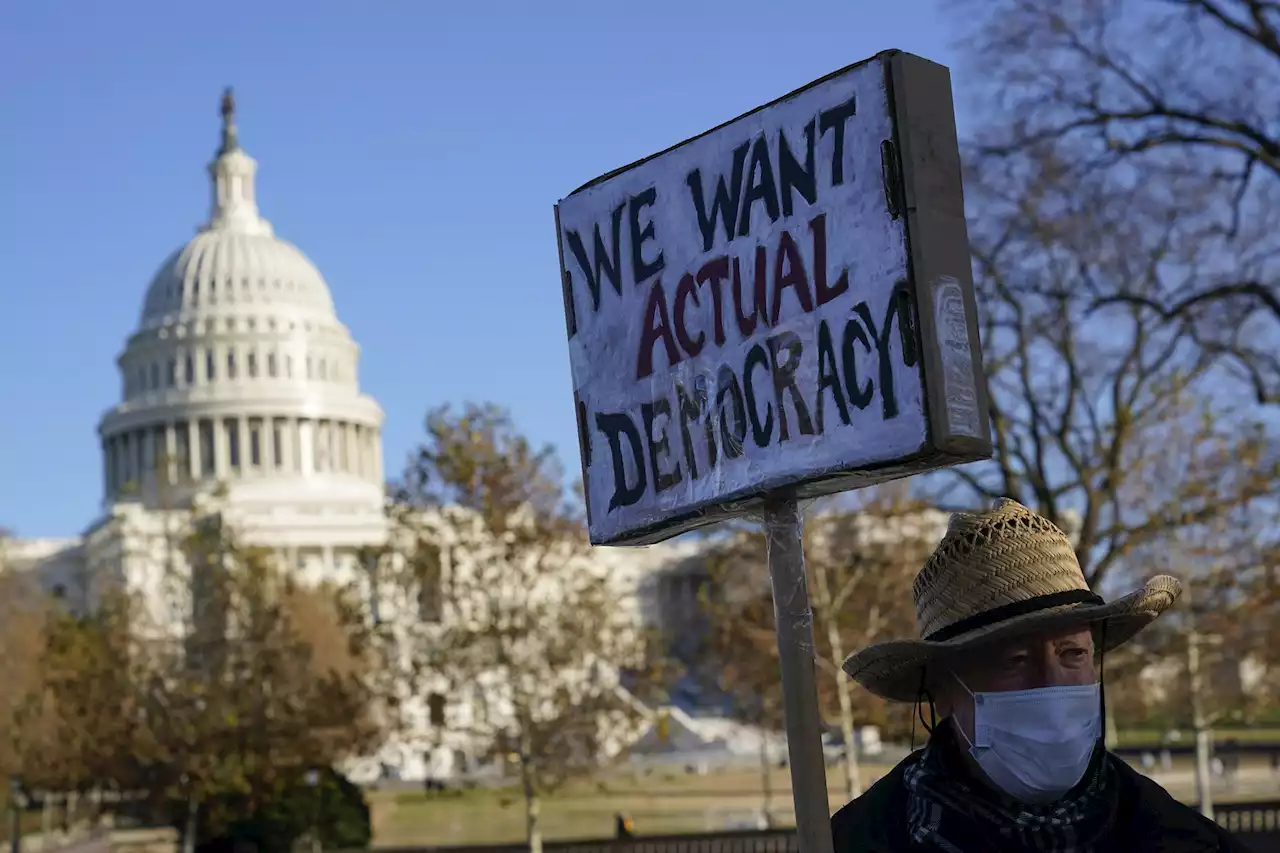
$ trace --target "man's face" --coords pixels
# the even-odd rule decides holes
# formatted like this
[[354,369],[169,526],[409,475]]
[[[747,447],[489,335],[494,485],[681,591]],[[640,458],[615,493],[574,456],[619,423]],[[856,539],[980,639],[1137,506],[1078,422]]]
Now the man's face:
[[972,698],[964,686],[974,693],[1015,691],[1046,687],[1091,684],[1097,681],[1092,631],[1086,627],[1010,639],[971,651],[949,663],[955,677],[940,673],[935,700],[944,715],[950,714],[972,743],[974,707]]

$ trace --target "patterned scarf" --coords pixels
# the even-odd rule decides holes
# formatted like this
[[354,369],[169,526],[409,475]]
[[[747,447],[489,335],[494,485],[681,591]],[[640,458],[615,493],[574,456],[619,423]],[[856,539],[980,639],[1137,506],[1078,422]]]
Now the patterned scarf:
[[1101,849],[1115,818],[1119,784],[1106,750],[1099,744],[1082,781],[1059,801],[1043,805],[1026,804],[1009,798],[971,777],[960,756],[959,747],[950,722],[937,727],[925,749],[903,774],[908,793],[907,814],[909,831],[913,846],[953,853],[970,853],[974,851],[1019,850],[1031,853],[1088,853]]

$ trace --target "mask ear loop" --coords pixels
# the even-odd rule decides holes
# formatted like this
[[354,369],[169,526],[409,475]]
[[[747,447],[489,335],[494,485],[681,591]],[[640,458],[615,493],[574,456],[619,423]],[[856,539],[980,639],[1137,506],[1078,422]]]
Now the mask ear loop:
[[[913,710],[911,748],[914,752],[915,723],[918,718],[922,726],[931,737],[936,727],[936,710],[933,697],[926,687],[927,667],[921,666],[920,681]],[[926,723],[923,716],[922,702],[928,701],[930,712],[930,722]]]

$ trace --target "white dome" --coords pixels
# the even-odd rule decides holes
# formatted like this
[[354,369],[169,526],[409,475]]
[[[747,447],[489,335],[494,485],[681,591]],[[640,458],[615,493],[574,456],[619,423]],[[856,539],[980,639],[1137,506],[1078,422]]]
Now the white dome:
[[209,168],[212,196],[209,219],[186,245],[168,255],[147,289],[139,324],[118,360],[122,378],[122,399],[101,420],[107,502],[132,499],[159,505],[224,485],[242,505],[353,504],[380,512],[383,493],[379,405],[358,388],[359,348],[336,315],[331,292],[317,268],[293,245],[276,237],[270,224],[258,214],[254,179],[258,164],[239,147],[231,99],[224,97],[222,142]]
[[320,273],[304,254],[290,243],[270,235],[238,232],[223,228],[202,231],[165,261],[155,275],[145,297],[140,324],[144,328],[173,321],[190,313],[208,313],[210,309],[252,306],[259,310],[336,320],[331,294]]

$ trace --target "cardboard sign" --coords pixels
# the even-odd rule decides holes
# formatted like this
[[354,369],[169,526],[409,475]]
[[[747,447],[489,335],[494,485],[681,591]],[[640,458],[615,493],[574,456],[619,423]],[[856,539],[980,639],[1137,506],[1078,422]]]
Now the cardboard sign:
[[894,50],[849,67],[675,147],[590,182],[556,206],[563,290],[591,540],[597,544],[647,544],[745,510],[775,489],[799,497],[816,496],[991,455],[949,75],[946,68]]

